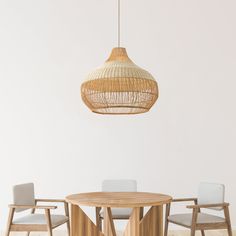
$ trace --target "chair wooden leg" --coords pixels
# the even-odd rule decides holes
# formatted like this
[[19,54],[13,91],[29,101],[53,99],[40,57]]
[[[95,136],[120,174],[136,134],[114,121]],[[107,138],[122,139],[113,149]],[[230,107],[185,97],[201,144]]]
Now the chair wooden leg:
[[103,226],[102,222],[102,218],[100,216],[99,221],[99,229],[102,233],[102,224]]
[[68,236],[70,236],[70,221],[68,221],[67,224],[67,230]]
[[51,227],[48,231],[48,235],[50,236],[54,235],[52,233],[52,229]]
[[231,236],[233,235],[232,232],[231,222],[230,217],[229,210],[228,206],[225,206],[224,209],[225,218],[227,223],[227,227],[228,235]]
[[50,210],[49,209],[45,209],[46,220],[47,222],[48,235],[51,236],[52,236],[52,226],[51,221]]
[[195,229],[191,229],[191,236],[195,236]]
[[227,232],[228,230],[228,236],[233,236],[232,232],[232,228],[228,226]]
[[168,227],[169,223],[168,219],[170,212],[170,204],[167,204],[166,207],[165,219],[165,223],[164,236],[167,236],[168,234]]
[[[31,211],[31,214],[35,214],[36,209],[34,207]],[[28,231],[27,234],[27,236],[30,236],[30,233],[32,232]],[[35,200],[35,205],[37,205],[37,200]]]
[[67,226],[67,230],[68,236],[70,236],[70,227],[69,212],[69,207],[67,202],[64,202],[65,215],[68,217]]
[[191,232],[191,236],[195,236],[196,228],[198,213],[198,209],[193,209],[192,219]]
[[201,230],[201,235],[204,236],[205,236],[205,234],[204,230]]
[[10,234],[11,226],[14,214],[15,210],[14,208],[10,208],[9,213],[8,219],[6,232],[6,236],[9,236]]
[[[198,203],[198,200],[196,198],[194,201],[195,205],[199,204]],[[204,230],[201,230],[201,235],[204,236],[205,236],[205,234]],[[198,210],[198,213],[202,212],[201,211],[200,207]]]
[[164,236],[168,236],[168,228],[169,222],[167,220],[165,223]]
[[95,211],[96,209],[96,224],[100,231],[102,231],[102,220],[100,216],[101,207],[96,207]]

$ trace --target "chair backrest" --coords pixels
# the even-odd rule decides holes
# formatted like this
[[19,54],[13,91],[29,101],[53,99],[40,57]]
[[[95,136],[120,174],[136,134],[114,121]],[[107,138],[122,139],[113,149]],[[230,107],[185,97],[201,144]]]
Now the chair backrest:
[[115,180],[111,180],[107,179],[102,182],[102,191],[105,192],[137,192],[137,184],[136,180],[129,180],[125,179]]
[[[13,186],[13,201],[15,205],[29,205],[34,206],[35,204],[34,183],[27,183],[26,184],[22,184]],[[17,212],[23,211],[28,209],[16,209],[16,213]]]
[[[198,204],[212,204],[223,203],[224,201],[225,191],[225,187],[223,184],[215,183],[201,183],[199,184],[198,193]],[[214,207],[216,208],[211,208],[209,209],[218,210],[222,210],[222,208],[220,207]]]

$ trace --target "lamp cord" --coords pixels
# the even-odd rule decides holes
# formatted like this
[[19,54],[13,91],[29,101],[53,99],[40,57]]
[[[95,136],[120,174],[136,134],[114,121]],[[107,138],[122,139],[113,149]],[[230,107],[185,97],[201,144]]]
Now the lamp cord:
[[120,47],[120,0],[118,0],[118,35],[117,33],[118,39],[118,47]]

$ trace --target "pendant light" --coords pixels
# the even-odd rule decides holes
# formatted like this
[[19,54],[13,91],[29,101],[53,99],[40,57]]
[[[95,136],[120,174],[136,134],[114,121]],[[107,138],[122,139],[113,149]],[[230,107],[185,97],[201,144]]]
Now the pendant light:
[[134,64],[128,56],[125,48],[120,47],[120,0],[118,0],[118,47],[113,48],[110,56],[107,60],[104,65],[90,73],[85,81],[81,86],[81,95],[84,102],[91,111],[101,114],[134,114],[143,113],[149,111],[156,101],[158,97],[158,84],[150,73]]

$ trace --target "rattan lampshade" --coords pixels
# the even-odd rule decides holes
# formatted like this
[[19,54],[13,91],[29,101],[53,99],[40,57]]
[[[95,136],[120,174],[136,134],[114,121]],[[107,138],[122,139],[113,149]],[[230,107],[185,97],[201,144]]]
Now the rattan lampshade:
[[125,48],[118,47],[113,49],[109,58],[102,67],[99,68],[89,74],[86,81],[81,85],[81,94],[84,102],[93,112],[103,114],[134,114],[143,113],[149,111],[158,98],[158,87],[157,83],[151,74],[134,64],[129,58]]

